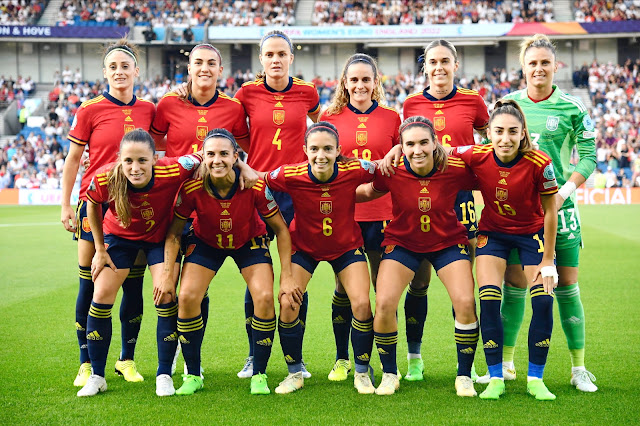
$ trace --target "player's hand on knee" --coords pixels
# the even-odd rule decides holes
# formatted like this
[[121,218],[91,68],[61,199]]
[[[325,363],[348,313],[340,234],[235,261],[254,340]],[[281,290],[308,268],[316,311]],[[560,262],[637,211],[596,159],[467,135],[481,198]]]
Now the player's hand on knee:
[[[176,300],[175,284],[171,276],[164,276],[159,282],[154,282],[153,295],[154,300],[154,304],[157,305],[164,303],[168,303]],[[167,295],[169,297],[169,301],[165,300]]]
[[549,294],[553,293],[558,284],[558,275],[556,267],[553,263],[550,264],[543,262],[537,267],[534,277],[534,283],[542,276],[542,283],[544,291]]
[[115,272],[117,269],[115,265],[106,250],[98,250],[95,254],[92,260],[91,268],[92,280],[95,282],[101,271],[107,266]]

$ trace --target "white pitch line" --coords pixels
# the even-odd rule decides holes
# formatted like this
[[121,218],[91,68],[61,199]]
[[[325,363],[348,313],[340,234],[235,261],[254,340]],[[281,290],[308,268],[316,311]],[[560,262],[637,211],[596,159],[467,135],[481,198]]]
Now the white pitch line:
[[1,224],[0,222],[0,228],[12,227],[16,227],[37,226],[46,226],[59,225],[62,223],[58,222],[42,222],[40,223],[23,223],[5,224]]

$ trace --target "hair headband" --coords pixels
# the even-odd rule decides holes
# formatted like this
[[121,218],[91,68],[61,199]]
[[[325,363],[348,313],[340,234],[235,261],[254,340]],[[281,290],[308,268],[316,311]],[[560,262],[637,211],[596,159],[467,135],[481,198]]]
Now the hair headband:
[[214,51],[219,57],[220,62],[222,62],[220,51],[214,46],[210,44],[204,43],[194,46],[194,47],[189,54],[189,58],[190,58],[193,52],[200,49],[204,49]]
[[412,121],[401,126],[399,130],[399,134],[403,132],[408,128],[415,125],[416,126],[421,126],[429,129],[434,133],[436,132],[435,131],[433,127],[430,123],[419,121]]
[[338,133],[333,129],[327,126],[321,125],[317,125],[319,126],[315,126],[308,129],[305,135],[305,140],[313,131],[318,130],[328,131],[334,135],[335,135],[336,139],[339,139]]
[[209,139],[215,137],[222,137],[227,139],[233,143],[235,146],[236,142],[232,135],[231,136],[227,134],[220,132],[217,132],[207,135],[207,139]]
[[358,56],[352,60],[346,65],[345,70],[345,71],[353,64],[359,62],[363,62],[368,64],[371,65],[374,70],[376,70],[376,66],[375,65],[368,57],[364,56]]
[[110,55],[114,52],[119,51],[123,52],[129,55],[133,60],[136,66],[137,66],[137,60],[133,52],[127,47],[115,47],[107,52],[105,55],[104,62],[105,68],[106,66],[107,60]]
[[288,37],[283,34],[275,33],[274,33],[266,36],[265,36],[261,42],[260,47],[260,51],[262,51],[262,47],[265,41],[273,37],[279,37],[286,41],[290,48],[290,51],[293,52],[293,47],[291,42]]

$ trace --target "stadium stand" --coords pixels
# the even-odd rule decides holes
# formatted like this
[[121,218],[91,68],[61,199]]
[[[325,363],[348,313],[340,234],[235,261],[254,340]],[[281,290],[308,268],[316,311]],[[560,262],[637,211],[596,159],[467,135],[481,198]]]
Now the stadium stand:
[[640,19],[640,5],[637,1],[629,0],[576,0],[572,5],[575,21],[580,22],[620,21],[625,20],[636,20]]
[[4,0],[0,2],[0,25],[34,25],[43,13],[49,1],[47,0],[40,1],[20,0]]

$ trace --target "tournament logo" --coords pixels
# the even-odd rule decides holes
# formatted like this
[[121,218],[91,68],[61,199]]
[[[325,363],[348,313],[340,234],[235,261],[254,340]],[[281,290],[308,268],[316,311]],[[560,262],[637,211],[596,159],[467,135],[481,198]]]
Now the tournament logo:
[[273,123],[279,126],[282,125],[285,121],[285,111],[283,110],[274,110],[273,113]]
[[205,141],[204,140],[208,132],[208,126],[197,126],[196,131],[196,138],[201,141]]
[[548,164],[545,168],[543,173],[543,177],[548,180],[554,180],[556,179],[554,170],[552,165],[550,164]]
[[430,197],[420,197],[418,198],[419,210],[423,212],[428,212],[431,208],[431,201]]
[[178,159],[178,161],[184,169],[188,171],[192,169],[195,165],[195,162],[192,157],[188,156],[183,156]]
[[473,148],[473,145],[468,145],[466,146],[457,147],[456,149],[456,151],[458,154],[462,154],[472,148]]
[[554,131],[558,129],[559,121],[559,117],[555,116],[549,116],[547,117],[546,126],[547,130],[552,131]]
[[144,220],[149,220],[154,216],[154,212],[153,208],[147,208],[149,209],[145,209],[141,210],[141,215]]
[[436,131],[441,131],[445,129],[445,117],[435,117],[434,120],[434,127]]
[[82,228],[85,233],[90,233],[91,231],[91,229],[89,223],[88,217],[84,217],[82,220]]
[[124,132],[125,134],[134,130],[135,130],[135,126],[131,124],[124,124]]
[[320,212],[326,215],[332,213],[332,201],[320,201]]
[[367,131],[365,130],[363,131],[356,131],[356,141],[357,145],[362,146],[366,145],[367,143]]
[[496,190],[496,196],[497,200],[502,201],[506,201],[508,197],[508,190],[506,189],[497,187]]
[[395,245],[387,245],[385,248],[384,253],[387,254],[391,253],[395,248]]
[[585,129],[585,130],[590,131],[594,130],[594,125],[593,121],[588,114],[583,119],[583,125]]
[[187,248],[185,253],[185,257],[187,257],[191,255],[195,249],[196,245],[194,244],[190,244]]
[[367,171],[371,174],[374,174],[376,166],[375,165],[373,162],[366,160],[361,159],[357,160],[360,162],[362,168]]
[[[176,207],[179,207],[182,203],[182,199],[180,194],[178,194],[176,201]],[[145,201],[143,204],[145,203],[149,204],[149,203]]]
[[281,169],[281,167],[278,167],[278,168],[270,172],[270,178],[275,179],[276,179]]
[[231,231],[232,227],[232,219],[230,218],[226,219],[220,219],[220,230],[224,232],[228,232]]
[[477,236],[477,247],[478,249],[482,248],[486,246],[488,242],[488,236],[484,234],[481,234]]

